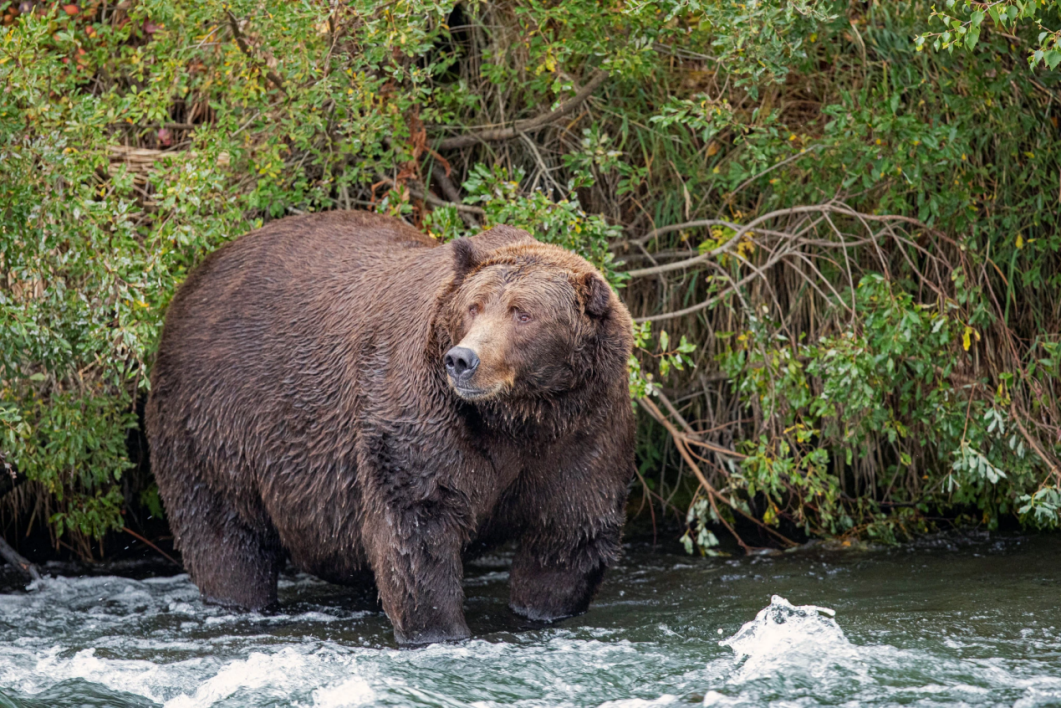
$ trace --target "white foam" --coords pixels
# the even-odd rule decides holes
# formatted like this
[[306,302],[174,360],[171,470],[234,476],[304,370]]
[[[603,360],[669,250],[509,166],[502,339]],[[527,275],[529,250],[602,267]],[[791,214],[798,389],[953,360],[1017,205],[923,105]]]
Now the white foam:
[[353,677],[335,685],[318,689],[313,692],[313,708],[345,708],[370,704],[376,699],[376,694],[365,680],[359,677]]
[[292,647],[286,647],[273,654],[254,652],[247,659],[229,663],[213,676],[204,682],[191,695],[182,695],[165,702],[165,708],[205,708],[231,696],[241,689],[253,690],[266,695],[277,694],[281,696],[289,694],[301,685],[301,676],[307,673],[310,657]]
[[658,698],[649,700],[640,698],[613,700],[600,704],[599,708],[650,708],[654,706],[663,706],[676,704],[679,700],[677,696],[665,694]]
[[754,620],[745,624],[735,635],[718,643],[730,647],[741,661],[740,678],[746,680],[773,675],[780,671],[795,671],[821,675],[830,667],[843,666],[861,679],[866,678],[857,647],[850,643],[833,617],[833,610],[812,605],[795,606],[782,597],[775,595],[771,598],[771,604],[759,612]]

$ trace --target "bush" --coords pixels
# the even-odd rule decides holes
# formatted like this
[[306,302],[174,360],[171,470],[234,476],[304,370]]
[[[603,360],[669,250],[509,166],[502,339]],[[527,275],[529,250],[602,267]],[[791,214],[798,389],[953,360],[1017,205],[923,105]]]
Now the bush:
[[122,527],[124,506],[139,503],[141,489],[120,480],[131,464],[126,448],[166,304],[191,267],[227,240],[282,215],[337,208],[369,208],[399,216],[443,240],[499,223],[513,223],[579,252],[603,268],[638,317],[655,320],[656,335],[643,328],[633,385],[646,410],[639,443],[644,499],[669,513],[691,507],[694,527],[751,518],[769,533],[858,534],[888,539],[924,528],[941,513],[990,526],[1010,515],[1031,526],[1055,527],[1061,518],[1061,474],[1057,467],[1058,271],[1057,175],[1061,169],[1055,96],[1058,77],[1046,59],[1031,68],[1010,34],[1035,46],[1036,27],[1013,22],[1002,32],[982,18],[972,52],[919,53],[916,38],[933,31],[925,2],[840,3],[661,0],[631,5],[578,1],[335,3],[91,2],[80,4],[0,2],[0,454],[31,482],[29,503],[11,511],[47,519],[52,532],[89,540]]

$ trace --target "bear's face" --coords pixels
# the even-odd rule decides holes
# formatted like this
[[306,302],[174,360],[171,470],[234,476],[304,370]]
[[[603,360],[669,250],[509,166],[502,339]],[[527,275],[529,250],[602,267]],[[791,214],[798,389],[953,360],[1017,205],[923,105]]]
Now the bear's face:
[[449,385],[458,396],[467,401],[483,401],[507,397],[538,398],[559,394],[576,386],[587,371],[580,358],[610,307],[610,290],[599,274],[580,258],[555,247],[534,243],[492,252],[482,263],[476,263],[460,282],[448,305],[449,341],[457,343],[443,355]]

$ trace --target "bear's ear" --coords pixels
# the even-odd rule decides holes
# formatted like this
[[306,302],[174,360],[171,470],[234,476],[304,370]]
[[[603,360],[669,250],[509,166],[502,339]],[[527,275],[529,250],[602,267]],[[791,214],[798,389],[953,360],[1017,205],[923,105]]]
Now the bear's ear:
[[481,263],[489,257],[490,253],[502,247],[520,243],[536,243],[533,238],[527,231],[504,225],[499,225],[468,238],[460,238],[453,241],[455,260],[455,269],[457,281],[461,280]]
[[605,316],[609,310],[610,300],[610,287],[598,274],[590,272],[579,275],[576,279],[576,289],[584,305],[585,312],[591,317],[600,319]]
[[460,238],[453,241],[454,253],[454,262],[456,277],[458,281],[463,279],[466,275],[474,269],[478,261],[476,255],[474,246],[470,238]]

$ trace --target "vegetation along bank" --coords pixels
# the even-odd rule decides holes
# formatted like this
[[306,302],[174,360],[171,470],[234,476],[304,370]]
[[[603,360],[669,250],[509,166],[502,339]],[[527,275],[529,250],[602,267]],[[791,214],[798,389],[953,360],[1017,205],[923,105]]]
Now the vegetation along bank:
[[87,559],[100,557],[108,539],[159,538],[162,512],[139,432],[150,364],[166,305],[192,266],[227,240],[282,215],[351,207],[393,214],[443,241],[499,224],[514,224],[579,253],[604,270],[639,323],[630,386],[639,417],[639,477],[629,510],[649,523],[688,523],[687,545],[715,553],[719,533],[733,533],[742,545],[784,547],[813,536],[893,541],[944,523],[1050,529],[1061,523],[1061,414],[1058,403],[1061,350],[1061,233],[1061,91],[1058,11],[1037,0],[946,4],[942,11],[918,1],[543,0],[250,3],[85,0],[77,4],[3,1],[0,13],[0,532],[15,547],[34,537]]

